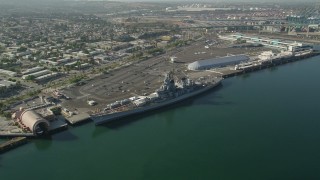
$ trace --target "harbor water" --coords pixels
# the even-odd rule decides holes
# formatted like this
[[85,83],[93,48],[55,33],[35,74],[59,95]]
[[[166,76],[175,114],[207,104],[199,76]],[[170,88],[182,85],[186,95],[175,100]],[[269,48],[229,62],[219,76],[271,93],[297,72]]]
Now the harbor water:
[[28,144],[6,153],[0,156],[0,171],[1,179],[9,180],[14,179],[102,179],[127,180],[200,179],[261,179],[320,179],[320,70],[320,56],[227,79],[223,81],[222,86],[209,92],[165,109],[148,113],[144,115],[126,118],[122,121],[103,126],[95,127],[92,122],[55,135],[49,139],[33,140]]

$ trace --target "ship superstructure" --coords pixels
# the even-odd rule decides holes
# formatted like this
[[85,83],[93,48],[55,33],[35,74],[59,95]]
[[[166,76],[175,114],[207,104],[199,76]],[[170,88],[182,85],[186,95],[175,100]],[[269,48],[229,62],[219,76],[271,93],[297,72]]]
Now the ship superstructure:
[[107,105],[103,110],[103,112],[92,114],[91,118],[95,123],[97,125],[131,115],[141,113],[159,108],[178,102],[196,95],[206,91],[215,87],[220,84],[222,78],[203,77],[195,81],[185,77],[182,78],[176,82],[175,82],[172,71],[164,75],[165,77],[163,83],[155,92],[150,94],[146,96],[136,96],[121,100],[115,102]]

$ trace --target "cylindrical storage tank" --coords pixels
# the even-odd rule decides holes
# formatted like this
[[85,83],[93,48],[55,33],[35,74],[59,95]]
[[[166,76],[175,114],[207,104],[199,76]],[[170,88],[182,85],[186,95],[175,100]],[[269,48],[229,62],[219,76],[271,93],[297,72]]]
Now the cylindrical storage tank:
[[20,116],[20,119],[25,126],[29,128],[34,135],[41,135],[47,132],[49,128],[49,122],[43,118],[38,114],[35,111],[31,110],[26,110],[22,112]]

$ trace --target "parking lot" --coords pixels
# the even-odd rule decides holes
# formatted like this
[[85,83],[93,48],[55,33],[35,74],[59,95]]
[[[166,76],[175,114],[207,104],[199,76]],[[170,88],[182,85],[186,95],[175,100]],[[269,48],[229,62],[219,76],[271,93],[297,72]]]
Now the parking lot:
[[[165,73],[169,71],[175,70],[176,78],[186,76],[190,73],[190,77],[198,77],[195,73],[187,70],[187,65],[192,62],[199,60],[230,55],[231,54],[246,54],[250,55],[265,50],[264,48],[252,48],[248,49],[238,48],[230,48],[224,42],[218,41],[206,48],[207,43],[203,40],[200,42],[194,43],[189,46],[176,49],[165,54],[118,69],[86,81],[82,85],[66,88],[62,91],[72,99],[63,103],[63,106],[93,109],[103,109],[107,104],[134,96],[139,95],[147,95],[153,92],[160,87]],[[94,100],[98,104],[92,107],[86,103],[89,100]],[[173,63],[169,59],[174,56],[177,62]],[[219,74],[212,72],[206,72],[214,76]],[[215,37],[207,37],[215,40]],[[200,55],[196,53],[201,52]]]

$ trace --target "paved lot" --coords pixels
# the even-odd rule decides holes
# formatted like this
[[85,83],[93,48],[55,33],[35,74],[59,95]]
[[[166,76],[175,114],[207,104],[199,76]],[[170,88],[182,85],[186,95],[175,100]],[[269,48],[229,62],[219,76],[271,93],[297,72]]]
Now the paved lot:
[[0,118],[0,136],[3,135],[7,135],[11,133],[22,133],[22,130],[18,127],[13,125],[13,121],[11,120],[6,120],[5,118],[1,117]]
[[[143,95],[153,93],[161,84],[165,73],[174,69],[177,75],[181,77],[187,74],[194,78],[197,78],[202,75],[196,72],[191,72],[187,70],[187,65],[192,62],[203,59],[207,59],[221,56],[225,56],[229,54],[246,54],[251,55],[267,49],[259,48],[244,49],[238,48],[228,48],[228,44],[225,44],[219,41],[213,36],[206,39],[215,40],[217,43],[205,49],[206,44],[205,40],[195,43],[190,46],[177,49],[160,56],[143,61],[121,68],[110,73],[102,75],[88,81],[83,85],[64,89],[62,92],[73,99],[63,103],[63,106],[71,108],[85,108],[95,110],[104,108],[107,104],[137,95]],[[98,104],[91,108],[86,102],[88,100],[95,100]],[[219,73],[209,72],[205,72],[204,75],[220,76]],[[170,63],[170,57],[175,55],[177,63]]]

